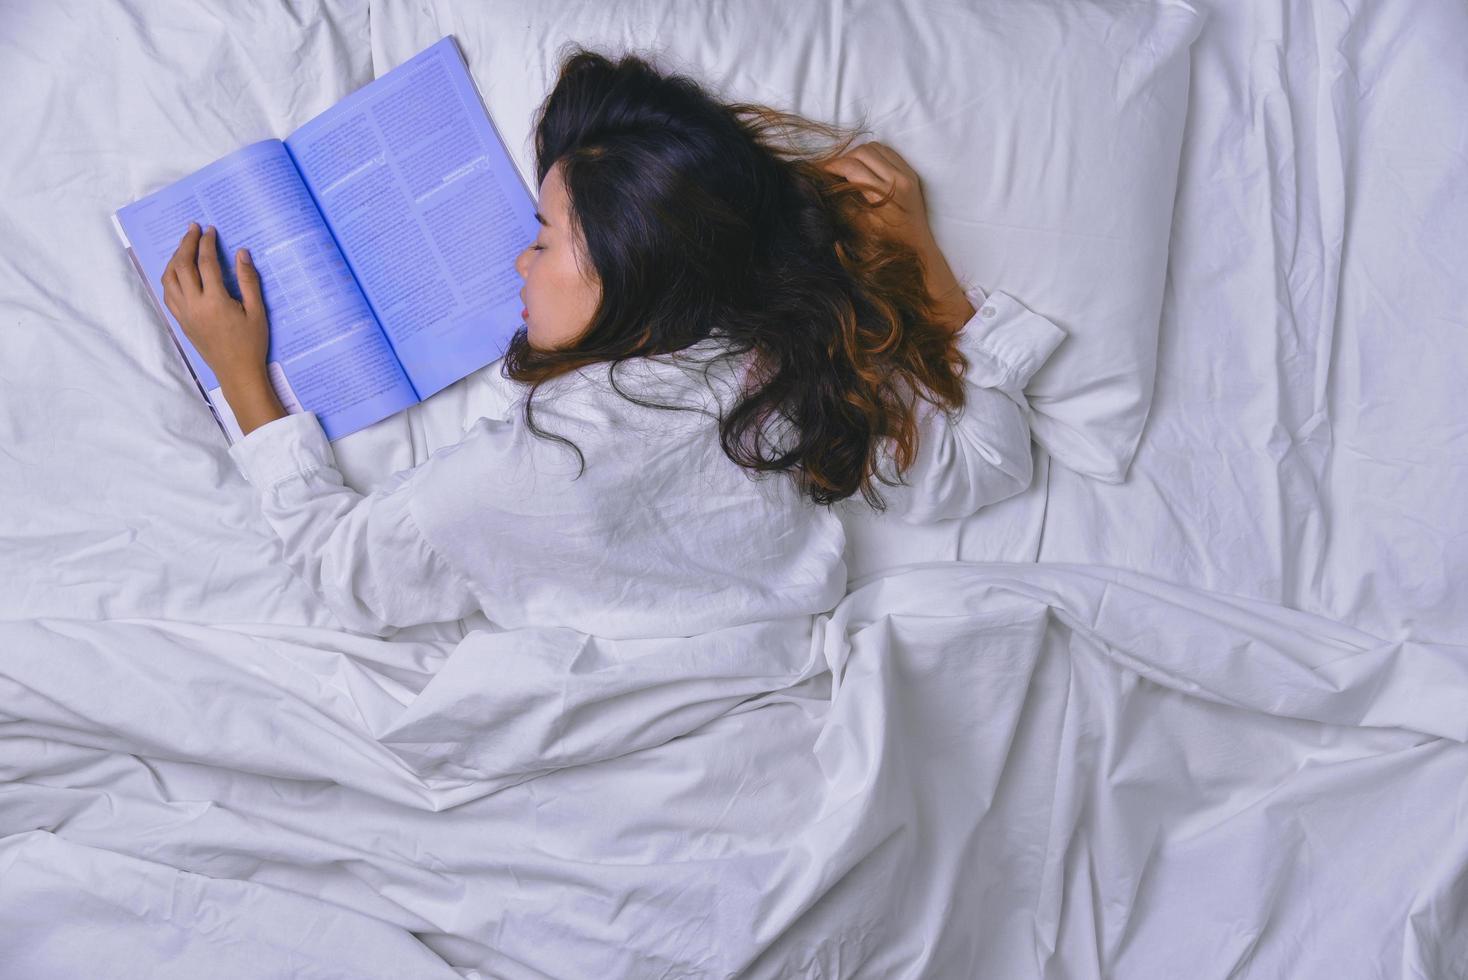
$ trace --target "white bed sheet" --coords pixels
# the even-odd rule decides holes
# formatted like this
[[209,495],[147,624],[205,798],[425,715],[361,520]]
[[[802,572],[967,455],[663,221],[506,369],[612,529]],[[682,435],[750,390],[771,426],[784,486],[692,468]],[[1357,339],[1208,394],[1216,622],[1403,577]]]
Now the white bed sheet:
[[237,491],[222,435],[180,363],[109,224],[114,209],[253,140],[278,137],[372,79],[366,4],[348,0],[303,4],[261,2],[224,6],[176,2],[73,5],[19,0],[0,7],[0,168],[5,192],[0,195],[0,462],[0,619],[49,615],[89,618],[150,616],[187,621],[229,619],[332,625],[333,618],[279,563],[248,494]]
[[[1464,12],[1450,2],[1315,5],[1254,2],[1213,8],[1197,47],[1154,411],[1128,483],[1103,487],[1044,466],[1019,539],[949,541],[969,563],[870,576],[810,641],[812,672],[668,741],[646,746],[624,711],[545,715],[521,709],[573,697],[606,710],[613,692],[577,675],[547,684],[532,645],[566,638],[429,630],[388,641],[346,635],[275,559],[272,541],[112,238],[105,215],[158,180],[160,162],[183,174],[244,140],[284,132],[372,76],[367,4],[115,5],[76,15],[62,5],[12,3],[0,20],[0,175],[0,676],[0,977],[339,976],[1450,977],[1467,965],[1468,648],[1463,647],[1464,431],[1450,396],[1464,366],[1463,166]],[[473,379],[343,447],[360,483],[421,458],[483,393]],[[601,651],[656,713],[687,706],[687,693],[654,685],[656,657],[683,647],[611,645]],[[571,747],[580,763],[522,781],[523,767]],[[994,561],[996,546],[1037,548],[1042,562]]]
[[1180,174],[1154,400],[1142,443],[1126,484],[1104,485],[1051,468],[1040,561],[1085,562],[1131,568],[1174,582],[1270,600],[1353,624],[1380,636],[1468,640],[1468,425],[1463,388],[1468,375],[1468,152],[1468,7],[1457,0],[1334,3],[1212,0],[1207,28],[1194,47],[1191,99]]

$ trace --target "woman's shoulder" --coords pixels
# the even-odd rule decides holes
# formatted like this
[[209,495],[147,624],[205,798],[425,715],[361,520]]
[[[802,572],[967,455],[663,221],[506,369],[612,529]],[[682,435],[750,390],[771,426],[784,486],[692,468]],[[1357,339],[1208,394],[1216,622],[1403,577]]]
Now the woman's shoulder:
[[[588,365],[543,384],[544,404],[557,403],[557,414],[573,414],[625,425],[653,422],[660,426],[679,426],[696,418],[715,418],[732,406],[742,392],[747,355],[732,349],[722,337],[710,337],[676,351]],[[536,394],[536,410],[542,403],[542,394]]]
[[[737,402],[743,383],[743,358],[716,336],[675,352],[612,362],[591,364],[543,382],[535,393],[527,420],[525,403],[533,386],[503,378],[503,406],[467,425],[456,459],[437,468],[460,473],[465,484],[480,480],[514,481],[533,473],[576,475],[583,464],[601,474],[621,474],[688,468],[686,452],[709,458],[716,454],[720,419]],[[568,440],[577,447],[574,452],[560,439]]]

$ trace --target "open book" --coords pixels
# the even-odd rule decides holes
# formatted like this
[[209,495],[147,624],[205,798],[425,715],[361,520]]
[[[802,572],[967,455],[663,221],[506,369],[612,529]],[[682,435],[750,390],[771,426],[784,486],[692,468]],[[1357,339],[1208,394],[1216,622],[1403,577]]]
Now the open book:
[[270,323],[269,375],[287,410],[316,412],[328,439],[338,439],[415,404],[500,357],[522,322],[515,257],[536,236],[535,198],[504,147],[453,37],[447,36],[299,127],[285,139],[255,142],[114,213],[114,225],[196,381],[231,444],[242,435],[215,377],[163,303],[161,277],[190,221],[216,226],[226,284],[237,297],[233,253],[245,246],[259,272]]

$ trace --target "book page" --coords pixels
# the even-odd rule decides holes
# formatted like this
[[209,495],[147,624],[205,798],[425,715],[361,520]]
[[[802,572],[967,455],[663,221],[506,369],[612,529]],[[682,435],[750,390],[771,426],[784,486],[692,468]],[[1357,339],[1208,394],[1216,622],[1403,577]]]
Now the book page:
[[416,403],[416,396],[285,149],[278,140],[254,143],[120,210],[115,214],[162,312],[202,388],[211,392],[219,388],[219,380],[194,348],[163,302],[161,277],[190,221],[216,225],[224,280],[232,295],[239,296],[233,269],[235,249],[248,248],[261,277],[271,336],[267,359],[302,408],[316,413],[328,438],[336,439]]
[[521,325],[519,291],[523,283],[514,268],[514,259],[536,237],[535,202],[490,120],[452,37],[445,38],[335,105],[294,132],[285,142],[421,399],[499,358]]

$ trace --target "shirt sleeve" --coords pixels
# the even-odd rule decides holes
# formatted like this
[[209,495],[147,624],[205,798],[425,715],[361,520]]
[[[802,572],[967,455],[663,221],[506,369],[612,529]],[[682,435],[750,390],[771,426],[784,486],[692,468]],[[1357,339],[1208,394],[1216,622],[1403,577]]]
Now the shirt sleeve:
[[983,506],[1012,497],[1028,487],[1034,474],[1029,417],[1032,410],[1022,390],[1067,334],[1060,327],[1000,290],[986,294],[975,286],[964,287],[975,313],[959,332],[956,343],[970,364],[965,375],[965,405],[953,416],[930,403],[919,400],[919,444],[914,462],[903,475],[907,485],[882,490],[891,510],[911,524],[969,516]]
[[282,542],[285,562],[319,596],[347,629],[385,637],[403,626],[459,620],[480,607],[467,579],[429,545],[409,507],[428,464],[399,472],[371,495],[362,495],[345,485],[330,445],[314,412],[291,414],[258,427],[232,446],[229,452],[248,481],[255,487],[264,516]]

